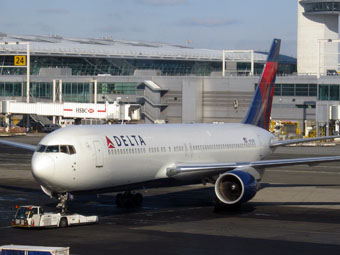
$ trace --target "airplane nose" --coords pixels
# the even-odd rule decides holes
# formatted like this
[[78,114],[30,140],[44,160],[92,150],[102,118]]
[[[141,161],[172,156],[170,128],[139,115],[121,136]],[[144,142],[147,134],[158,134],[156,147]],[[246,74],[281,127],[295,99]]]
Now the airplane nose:
[[51,182],[51,180],[53,177],[55,166],[54,161],[50,156],[42,154],[43,153],[36,153],[33,155],[32,162],[32,172],[35,179],[41,184],[45,184],[45,185]]

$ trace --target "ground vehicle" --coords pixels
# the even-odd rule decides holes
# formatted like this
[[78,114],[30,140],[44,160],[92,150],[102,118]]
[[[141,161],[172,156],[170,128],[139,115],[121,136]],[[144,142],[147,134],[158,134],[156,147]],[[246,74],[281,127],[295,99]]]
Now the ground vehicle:
[[54,254],[61,255],[69,255],[69,247],[54,247],[36,246],[10,245],[6,245],[4,246],[0,246],[0,255],[12,255],[25,254],[29,254],[34,255],[32,254],[46,255],[50,255]]
[[51,132],[60,128],[60,126],[56,124],[47,124],[43,127],[43,131],[46,132]]
[[78,214],[70,214],[52,213],[50,212],[46,214],[40,206],[27,205],[18,207],[17,211],[12,221],[12,227],[25,227],[29,228],[38,227],[65,227],[73,225],[87,224],[98,223],[98,216],[85,216]]

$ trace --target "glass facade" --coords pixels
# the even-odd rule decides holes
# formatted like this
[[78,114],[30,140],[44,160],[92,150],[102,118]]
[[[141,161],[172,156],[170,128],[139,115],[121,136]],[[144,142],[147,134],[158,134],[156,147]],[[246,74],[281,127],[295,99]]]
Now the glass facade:
[[63,86],[62,91],[63,97],[63,101],[68,102],[79,102],[83,103],[86,102],[90,102],[90,84],[88,83],[63,83],[62,86]]
[[98,94],[136,94],[136,88],[138,84],[136,83],[127,83],[117,82],[115,83],[99,83],[98,86]]
[[309,13],[318,12],[340,12],[340,3],[338,2],[331,1],[327,2],[315,2],[309,3],[306,1],[302,1],[302,3],[305,9],[305,12],[311,12]]
[[317,84],[275,84],[274,95],[277,96],[311,96],[316,97],[317,95]]
[[[222,62],[206,61],[172,60],[137,59],[94,58],[78,57],[64,57],[42,56],[31,56],[31,75],[38,75],[40,71],[40,68],[47,68],[51,67],[56,68],[72,68],[72,75],[81,76],[104,74],[115,75],[133,75],[135,70],[157,70],[161,72],[161,75],[187,75],[192,74],[201,76],[205,75],[209,75],[214,71],[221,71],[222,67]],[[25,68],[4,68],[0,68],[0,75],[23,75],[27,73]],[[13,65],[13,56],[0,56],[0,61],[1,65]]]
[[[208,76],[213,72],[221,72],[222,68],[222,62],[212,61],[177,60],[151,59],[105,58],[73,57],[42,56],[31,56],[31,75],[38,75],[40,71],[40,68],[72,68],[72,75],[79,76],[95,76],[100,74],[115,75],[133,75],[135,70],[155,70],[160,71],[161,75],[187,75]],[[0,70],[0,75],[26,75],[26,68],[10,68],[2,67]],[[290,74],[296,71],[296,64],[279,64],[278,74]],[[14,60],[13,56],[0,56],[0,64],[14,66]],[[237,71],[241,73],[250,72],[250,63],[240,63],[237,64]],[[255,63],[255,74],[260,74],[263,68],[263,64]]]
[[321,84],[320,83],[319,88],[318,100],[325,101],[329,100],[332,101],[340,101],[340,85],[335,85]]
[[[89,83],[76,83],[64,82],[62,85],[63,101],[68,102],[90,102],[91,98],[92,90],[93,86]],[[114,83],[98,83],[97,92],[99,94],[111,95],[109,94],[136,95],[136,88],[140,83],[126,82],[128,83],[120,82]],[[52,100],[53,94],[52,90],[53,84],[52,82],[32,82],[30,85],[30,96],[37,98],[47,99]],[[5,83],[1,82],[0,85],[0,96],[6,96],[11,97],[18,96],[26,96],[26,83]]]
[[[52,83],[39,83],[35,82],[30,84],[30,95],[34,97],[48,99],[52,99]],[[26,95],[26,83],[24,86],[24,95]]]
[[[240,75],[244,74],[244,75],[249,73],[251,70],[251,63],[247,62],[238,62],[237,65],[237,71]],[[254,74],[257,75],[261,74],[264,66],[264,64],[256,64],[255,62],[254,67]]]
[[16,96],[20,96],[22,95],[21,91],[22,85],[21,83],[0,83],[0,96],[8,96],[12,97]]
[[295,94],[295,84],[281,84],[281,96],[294,96]]
[[[297,69],[297,65],[295,64],[290,64],[280,63],[278,67],[277,74],[278,75],[284,75],[296,73]],[[237,65],[237,72],[241,74],[244,73],[249,73],[251,69],[251,65],[249,62],[241,63],[243,62],[238,62]],[[263,70],[264,64],[255,63],[254,66],[254,73],[255,75],[259,75],[261,74]]]

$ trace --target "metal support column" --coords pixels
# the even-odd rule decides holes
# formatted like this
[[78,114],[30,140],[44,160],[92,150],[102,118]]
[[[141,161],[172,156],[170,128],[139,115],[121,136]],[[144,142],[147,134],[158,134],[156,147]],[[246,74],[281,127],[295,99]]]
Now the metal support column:
[[62,103],[62,80],[59,80],[59,103]]
[[254,74],[254,50],[251,50],[251,69],[250,76],[253,76]]
[[[52,100],[54,104],[56,100],[56,81],[54,78],[52,86]],[[52,123],[55,124],[56,118],[56,116],[53,116],[53,118]]]
[[26,62],[27,66],[27,83],[26,88],[27,86],[26,95],[26,102],[29,103],[30,101],[30,97],[29,99],[30,95],[30,47],[28,43],[27,45],[27,64]]
[[97,82],[98,84],[97,80],[94,80],[94,103],[97,104]]
[[224,78],[225,74],[225,70],[226,66],[225,59],[225,52],[223,49],[222,54],[222,75]]
[[5,118],[5,131],[8,132],[9,132],[10,124],[10,116],[6,114],[4,118]]

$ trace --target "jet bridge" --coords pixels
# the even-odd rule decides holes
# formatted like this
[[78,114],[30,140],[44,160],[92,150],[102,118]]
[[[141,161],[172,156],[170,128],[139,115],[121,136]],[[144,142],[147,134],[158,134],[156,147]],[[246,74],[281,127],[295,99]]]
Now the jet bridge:
[[18,102],[11,100],[7,100],[1,101],[0,107],[0,111],[5,117],[5,121],[9,127],[9,117],[14,114],[24,115],[53,116],[65,119],[97,119],[109,121],[136,121],[140,120],[140,104],[124,104],[120,102],[119,97],[118,99],[111,104],[107,102],[104,104],[82,103],[70,103],[66,102],[62,103],[46,103],[42,102],[32,103]]

